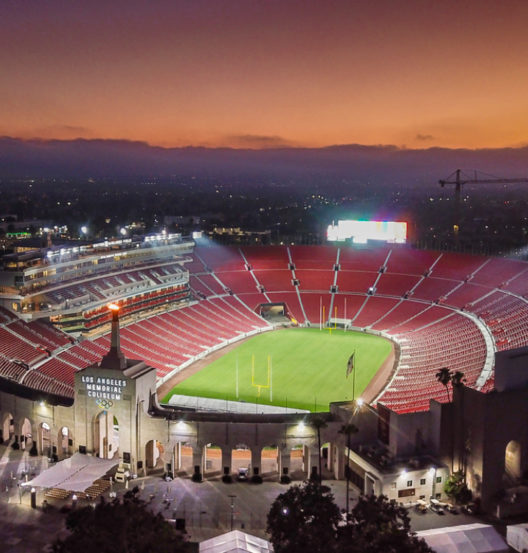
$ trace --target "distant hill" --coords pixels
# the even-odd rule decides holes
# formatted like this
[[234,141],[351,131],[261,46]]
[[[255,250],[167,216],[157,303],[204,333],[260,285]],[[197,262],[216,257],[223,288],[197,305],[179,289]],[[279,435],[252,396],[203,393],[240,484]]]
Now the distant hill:
[[471,150],[434,148],[422,150],[405,149],[389,146],[341,145],[315,149],[303,148],[282,148],[257,150],[243,149],[186,147],[182,148],[161,148],[144,143],[121,140],[23,140],[0,136],[0,177],[106,177],[190,175],[226,178],[250,177],[283,179],[305,177],[322,179],[326,178],[369,181],[380,184],[400,183],[411,186],[426,183],[436,184],[438,179],[445,177],[457,168],[474,169],[502,176],[528,176],[528,147],[520,148]]

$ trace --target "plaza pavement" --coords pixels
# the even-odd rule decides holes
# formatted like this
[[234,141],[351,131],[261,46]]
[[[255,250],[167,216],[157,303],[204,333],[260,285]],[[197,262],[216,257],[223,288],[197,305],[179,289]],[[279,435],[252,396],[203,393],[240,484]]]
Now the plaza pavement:
[[[148,502],[153,512],[161,512],[166,519],[185,518],[190,541],[201,541],[230,530],[232,513],[233,527],[261,537],[265,537],[266,517],[271,504],[278,495],[286,490],[287,486],[274,482],[268,482],[258,485],[242,482],[225,484],[219,480],[196,483],[187,478],[178,478],[168,483],[158,476],[152,476],[131,481],[129,487],[139,486],[141,498]],[[30,508],[30,490],[18,485],[27,478],[31,478],[49,466],[46,457],[29,457],[27,452],[15,451],[4,445],[0,445],[0,517],[3,522],[0,526],[0,550],[4,553],[34,553],[48,551],[48,546],[58,535],[64,535],[64,515],[59,510],[61,506],[71,506],[71,499],[53,504],[51,509],[45,511],[41,508],[44,497],[42,490],[37,491],[37,509]],[[432,513],[420,515],[410,509],[411,519],[415,530],[476,522],[473,516],[447,514],[442,516]],[[323,482],[330,487],[340,508],[345,509],[346,482],[330,480]],[[126,491],[125,484],[114,484],[111,491],[121,497]],[[350,491],[351,507],[358,494],[351,485]]]

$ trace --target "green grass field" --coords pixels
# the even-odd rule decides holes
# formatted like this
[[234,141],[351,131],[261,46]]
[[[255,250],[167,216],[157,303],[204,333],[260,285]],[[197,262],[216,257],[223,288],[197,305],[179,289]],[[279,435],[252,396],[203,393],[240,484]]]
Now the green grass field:
[[[347,361],[355,351],[355,396],[359,397],[391,351],[391,344],[388,340],[364,333],[298,328],[292,328],[264,333],[251,338],[176,386],[162,401],[166,404],[173,394],[178,394],[276,405],[315,411],[326,411],[330,402],[352,400],[353,376],[346,377]],[[238,370],[238,397],[236,396],[237,366]]]

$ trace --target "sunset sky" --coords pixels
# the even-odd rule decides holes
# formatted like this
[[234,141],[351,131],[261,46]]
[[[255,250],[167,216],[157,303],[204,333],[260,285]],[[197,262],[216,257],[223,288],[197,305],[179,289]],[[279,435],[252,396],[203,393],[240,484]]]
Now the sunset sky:
[[76,0],[0,0],[0,135],[25,138],[109,138],[138,140],[161,146],[205,145],[259,148],[284,145],[321,146],[336,144],[392,144],[420,149],[434,146],[478,148],[528,145],[528,2],[521,0],[368,0]]

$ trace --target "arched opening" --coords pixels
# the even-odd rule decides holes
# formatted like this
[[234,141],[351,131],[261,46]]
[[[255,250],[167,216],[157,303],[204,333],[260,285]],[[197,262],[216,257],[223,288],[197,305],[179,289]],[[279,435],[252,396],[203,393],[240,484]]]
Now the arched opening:
[[520,444],[516,441],[512,440],[507,445],[505,451],[505,471],[504,476],[507,483],[512,485],[517,483],[521,477],[521,449]]
[[261,474],[269,476],[278,475],[278,464],[279,466],[278,455],[279,453],[276,445],[272,445],[263,448],[261,452]]
[[244,444],[237,444],[231,453],[231,469],[235,476],[241,480],[249,479],[251,473],[252,457],[250,448]]
[[60,429],[58,436],[58,452],[64,457],[71,455],[71,449],[72,440],[70,435],[70,431],[68,427],[65,426]]
[[328,442],[322,444],[320,453],[321,457],[321,461],[322,473],[324,479],[330,477],[329,471],[332,471],[331,458],[331,444]]
[[29,450],[31,447],[33,442],[32,435],[32,431],[31,422],[25,417],[21,426],[20,434],[21,440],[21,449]]
[[94,445],[95,453],[101,458],[106,458],[111,459],[118,455],[119,447],[119,427],[117,418],[111,413],[107,411],[103,411],[98,415],[96,417],[94,427]]
[[13,416],[8,412],[4,417],[2,425],[2,439],[5,441],[10,441],[14,435],[15,431],[14,422]]
[[290,478],[298,480],[304,480],[307,476],[307,472],[305,468],[305,455],[304,446],[300,444],[293,447],[290,452]]
[[205,465],[204,476],[210,477],[221,474],[222,466],[222,451],[221,447],[213,443],[208,443],[205,449]]
[[180,442],[176,447],[175,455],[176,463],[180,472],[185,473],[192,474],[193,470],[193,447],[184,442]]
[[159,441],[155,440],[150,440],[146,445],[145,457],[147,469],[151,471],[158,470],[163,470],[163,461],[164,447]]
[[51,447],[51,430],[49,425],[45,421],[39,425],[39,442],[40,450],[41,454],[51,458],[52,454]]

